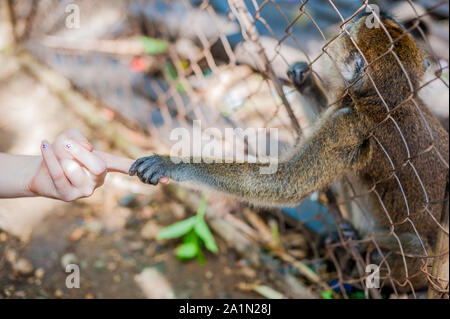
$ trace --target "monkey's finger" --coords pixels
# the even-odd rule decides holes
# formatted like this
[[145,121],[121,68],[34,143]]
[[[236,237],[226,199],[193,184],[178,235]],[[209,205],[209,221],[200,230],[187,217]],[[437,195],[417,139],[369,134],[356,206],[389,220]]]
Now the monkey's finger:
[[152,176],[150,180],[150,184],[155,185],[157,185],[160,180],[164,177],[165,177],[165,172],[162,170],[157,170]]
[[138,176],[144,174],[152,165],[156,163],[157,159],[157,156],[153,155],[153,156],[146,157],[138,159],[133,165],[130,170],[130,175],[132,175],[137,174]]
[[106,164],[107,171],[110,172],[118,172],[126,174],[130,173],[130,169],[134,162],[134,160],[128,158],[116,156],[115,155],[100,151],[94,150],[93,153],[97,156],[101,158]]
[[89,142],[85,136],[78,130],[74,128],[73,128],[71,129],[70,129],[65,133],[67,137],[77,142],[86,149],[91,152],[93,151],[93,147]]
[[161,165],[160,158],[158,155],[154,155],[149,157],[144,158],[144,160],[139,166],[137,170],[137,174],[139,175],[143,175],[144,174],[150,169],[154,169],[153,167],[156,165]]
[[140,158],[134,162],[131,167],[129,171],[129,175],[132,176],[134,176],[136,174],[139,167],[147,158]]
[[53,151],[51,144],[48,141],[44,140],[41,145],[41,150],[44,162],[46,165],[50,176],[57,190],[66,190],[71,188],[72,186],[65,174],[56,156]]
[[153,165],[155,166],[150,166],[142,172],[138,172],[139,177],[143,182],[148,183],[152,185],[157,185],[160,178],[165,177],[165,171],[162,165]]
[[[156,177],[151,182],[152,173],[159,169],[153,166],[157,165],[161,166],[159,171],[164,171],[162,165],[158,164],[160,160],[160,156],[154,155],[152,156],[146,157],[138,159],[131,167],[129,173],[132,176],[137,174],[141,181],[145,183],[150,183],[156,186],[157,182]],[[160,183],[167,184],[169,183],[169,178],[165,174],[167,173],[161,173],[158,178]]]
[[79,162],[88,169],[90,173],[91,173],[95,176],[100,176],[106,172],[106,165],[104,161],[93,153],[80,146],[80,145],[72,140],[69,139],[64,141],[64,146],[65,150],[69,152],[73,157],[73,158]]

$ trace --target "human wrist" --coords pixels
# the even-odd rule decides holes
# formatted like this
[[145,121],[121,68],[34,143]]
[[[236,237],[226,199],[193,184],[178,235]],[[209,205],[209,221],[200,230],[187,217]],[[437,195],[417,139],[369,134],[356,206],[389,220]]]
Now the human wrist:
[[38,173],[43,161],[42,156],[27,156],[27,160],[28,162],[24,168],[22,175],[22,179],[20,183],[19,188],[22,193],[21,197],[32,197],[39,196],[39,191],[34,184],[34,180]]
[[36,193],[32,192],[30,188],[30,184],[34,177],[38,173],[42,160],[40,156],[31,156],[13,155],[0,153],[0,198],[8,198],[25,197],[36,196]]

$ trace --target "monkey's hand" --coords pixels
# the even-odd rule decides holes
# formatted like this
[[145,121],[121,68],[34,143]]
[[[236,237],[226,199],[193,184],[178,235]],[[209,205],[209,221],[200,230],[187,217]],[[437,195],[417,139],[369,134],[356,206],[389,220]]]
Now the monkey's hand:
[[313,112],[318,114],[324,111],[328,105],[328,99],[326,94],[322,86],[317,79],[313,72],[308,63],[304,62],[297,62],[289,67],[287,74],[290,79],[293,83],[294,87],[300,92]]
[[296,88],[301,92],[302,92],[307,88],[311,87],[313,81],[312,76],[312,70],[306,62],[297,62],[292,65],[288,68],[287,74],[290,79],[293,83]]
[[166,177],[170,177],[170,171],[175,165],[168,156],[153,155],[153,156],[146,157],[138,159],[132,166],[130,169],[129,174],[131,176],[137,175],[142,182],[148,184],[157,185],[158,182],[167,183],[167,180],[162,179]]

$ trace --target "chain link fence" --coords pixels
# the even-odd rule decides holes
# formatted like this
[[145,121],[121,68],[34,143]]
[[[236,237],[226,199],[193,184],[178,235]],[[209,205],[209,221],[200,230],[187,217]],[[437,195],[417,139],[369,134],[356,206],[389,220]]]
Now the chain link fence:
[[[344,36],[348,37],[365,62],[363,73],[371,83],[383,107],[368,139],[382,157],[375,165],[385,165],[387,174],[373,181],[372,187],[362,188],[351,174],[309,200],[320,204],[287,211],[297,221],[299,230],[318,221],[328,235],[323,243],[314,248],[308,263],[334,289],[345,297],[349,295],[348,286],[354,286],[364,290],[366,297],[382,297],[382,292],[389,288],[396,296],[406,291],[417,297],[416,291],[425,289],[422,278],[427,280],[430,297],[448,297],[448,133],[435,127],[440,125],[425,105],[418,100],[419,95],[448,130],[448,114],[445,110],[448,100],[448,1],[442,1],[246,0],[157,0],[115,1],[11,1],[16,40],[35,56],[69,79],[75,88],[97,100],[112,114],[160,139],[167,147],[159,152],[167,152],[173,143],[169,138],[173,129],[182,127],[192,132],[196,120],[201,120],[203,131],[212,127],[222,132],[227,128],[278,128],[277,144],[281,152],[290,149],[313,129],[320,111],[346,101],[355,83],[347,83],[340,96],[333,96],[336,81],[345,82],[345,73],[340,79],[330,76],[330,64],[341,71],[342,58],[333,55],[333,46]],[[286,71],[295,61],[305,61],[329,94],[329,102],[320,109],[311,108],[303,96],[289,85]],[[368,48],[362,48],[349,28],[363,13],[388,36],[390,45],[375,57],[363,56]],[[395,46],[408,34],[412,35],[423,51],[429,66],[423,83],[417,84]],[[396,61],[403,71],[399,96],[407,96],[402,101],[379,93],[387,90],[379,85],[395,86],[399,83],[382,83],[370,69],[377,66],[378,61]],[[380,9],[404,24],[403,34],[393,37]],[[380,266],[380,287],[369,287],[373,279],[370,264]],[[386,229],[380,231],[372,217],[374,204],[378,206],[375,210]],[[248,155],[255,155],[243,133],[239,138],[245,144]],[[333,240],[331,234],[330,217],[339,226]],[[360,234],[359,238],[351,235],[353,226]],[[359,211],[358,218],[352,217],[354,211]],[[231,151],[231,145],[225,145],[226,151]],[[328,266],[321,270],[319,264]]]

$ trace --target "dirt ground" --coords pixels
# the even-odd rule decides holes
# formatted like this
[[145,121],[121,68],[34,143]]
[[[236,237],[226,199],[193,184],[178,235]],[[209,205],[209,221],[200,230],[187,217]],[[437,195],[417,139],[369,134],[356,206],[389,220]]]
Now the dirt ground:
[[[174,255],[177,242],[162,242],[154,240],[156,233],[162,227],[193,214],[180,204],[174,201],[161,187],[153,188],[141,184],[135,179],[115,174],[109,177],[104,186],[90,198],[71,203],[64,203],[40,198],[0,200],[0,298],[131,298],[160,297],[164,293],[181,298],[258,298],[258,294],[238,289],[239,283],[248,283],[256,280],[257,274],[217,237],[219,255],[206,254],[206,264],[202,265],[195,261],[179,262]],[[93,132],[44,86],[31,77],[8,54],[0,54],[0,110],[0,151],[18,154],[38,154],[40,141],[45,138],[51,140],[59,133],[71,127],[79,128],[87,137],[100,136],[92,143],[101,149],[106,143],[101,138],[101,132]],[[80,289],[68,289],[65,284],[67,276],[64,265],[71,262],[80,265]],[[148,270],[158,275],[148,277]],[[132,195],[137,190],[138,195]]]
[[[227,249],[225,244],[219,241],[220,253],[216,256],[206,254],[206,265],[200,265],[195,261],[179,262],[174,255],[175,243],[163,243],[147,238],[151,237],[142,230],[147,224],[162,225],[175,221],[173,213],[174,207],[162,193],[158,195],[162,195],[139,213],[122,207],[115,207],[111,213],[117,220],[113,221],[95,213],[97,207],[83,203],[68,204],[55,210],[42,221],[32,232],[30,241],[23,243],[12,235],[6,233],[6,240],[0,244],[0,255],[2,259],[0,266],[0,296],[16,298],[56,297],[67,298],[142,298],[147,297],[136,281],[136,275],[149,268],[157,270],[167,281],[177,298],[256,298],[257,294],[242,292],[236,287],[239,282],[247,282],[257,275],[253,272],[249,273],[244,265],[233,252]],[[65,285],[67,274],[61,264],[70,256],[81,268],[80,289],[68,289]],[[18,273],[7,260],[12,251],[31,263],[34,271],[29,275]],[[158,283],[150,281],[146,284],[156,291],[166,289],[164,285],[158,289]],[[175,207],[179,212],[183,209],[180,205]]]

